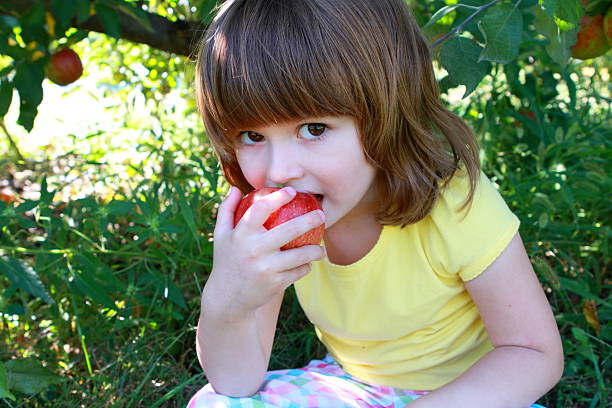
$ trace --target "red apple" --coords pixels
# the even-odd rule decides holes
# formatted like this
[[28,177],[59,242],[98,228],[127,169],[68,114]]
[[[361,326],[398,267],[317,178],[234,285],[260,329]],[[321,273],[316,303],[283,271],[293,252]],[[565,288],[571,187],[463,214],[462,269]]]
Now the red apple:
[[62,86],[67,85],[77,80],[83,74],[83,67],[80,59],[77,53],[68,48],[65,48],[52,55],[49,63],[46,68],[46,76],[53,82]]
[[8,205],[15,201],[16,201],[15,197],[11,194],[3,191],[0,191],[0,201],[2,201]]
[[602,15],[592,16],[584,15],[580,21],[580,30],[577,35],[577,43],[571,47],[571,56],[578,59],[588,59],[597,57],[607,52],[610,47],[604,31],[603,24],[604,18]]
[[604,18],[603,27],[606,38],[609,44],[612,46],[612,6],[610,6],[604,16]]
[[[293,200],[278,209],[271,214],[265,222],[263,226],[269,230],[289,220],[318,209],[322,209],[321,205],[314,195],[298,191]],[[244,214],[251,205],[263,197],[280,189],[276,187],[265,187],[253,191],[244,197],[239,204],[234,216],[234,226],[236,226]],[[314,228],[280,248],[284,250],[300,247],[306,245],[319,245],[323,237],[324,229],[323,224]]]

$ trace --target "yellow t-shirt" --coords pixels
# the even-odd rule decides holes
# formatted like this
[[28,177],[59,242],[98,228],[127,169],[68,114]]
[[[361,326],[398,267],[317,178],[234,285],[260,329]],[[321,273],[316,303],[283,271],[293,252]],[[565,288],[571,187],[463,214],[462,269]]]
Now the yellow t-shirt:
[[463,283],[476,277],[488,267],[504,249],[518,230],[519,220],[509,209],[491,182],[482,173],[471,205],[466,211],[458,212],[469,191],[469,179],[465,173],[457,173],[441,194],[429,215],[420,221],[404,228],[385,225],[376,244],[362,259],[348,266],[335,265],[326,260],[314,262],[312,272],[294,284],[298,299],[308,318],[314,325],[319,338],[346,372],[366,382],[414,390],[433,390],[453,380],[489,351],[492,347],[479,313]]

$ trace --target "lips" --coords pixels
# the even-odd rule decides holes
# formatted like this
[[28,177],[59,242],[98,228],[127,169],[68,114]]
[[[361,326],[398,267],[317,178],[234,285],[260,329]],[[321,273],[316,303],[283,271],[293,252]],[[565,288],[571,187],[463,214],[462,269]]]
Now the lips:
[[313,192],[313,191],[297,189],[297,191],[310,194],[316,198],[318,200],[316,201],[322,202],[324,197],[324,195],[317,193]]

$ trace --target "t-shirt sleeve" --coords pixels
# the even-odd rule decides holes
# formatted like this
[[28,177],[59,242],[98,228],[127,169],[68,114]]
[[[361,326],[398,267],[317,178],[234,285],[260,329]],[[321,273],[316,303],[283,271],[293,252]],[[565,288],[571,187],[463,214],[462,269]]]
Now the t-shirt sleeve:
[[441,275],[458,275],[464,282],[473,279],[486,269],[504,250],[518,230],[520,222],[517,216],[513,214],[491,181],[481,172],[471,204],[461,209],[469,193],[469,178],[464,170],[456,173],[447,186],[442,191],[430,214],[431,229],[428,235],[428,257],[434,261],[434,270]]

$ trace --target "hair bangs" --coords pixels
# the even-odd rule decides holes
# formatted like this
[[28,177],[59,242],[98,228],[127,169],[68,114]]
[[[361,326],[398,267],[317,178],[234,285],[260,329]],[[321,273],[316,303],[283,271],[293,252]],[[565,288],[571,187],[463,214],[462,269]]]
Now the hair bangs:
[[[340,68],[336,62],[341,57],[333,47],[321,47],[325,35],[323,22],[317,20],[318,13],[308,12],[306,2],[297,2],[293,5],[279,4],[271,2],[257,2],[259,10],[228,9],[215,23],[216,28],[208,39],[205,52],[206,64],[212,68],[205,79],[206,108],[217,129],[223,130],[225,134],[254,126],[324,115],[355,115],[357,102],[352,96],[347,73],[340,72]],[[305,8],[296,14],[294,7]]]

